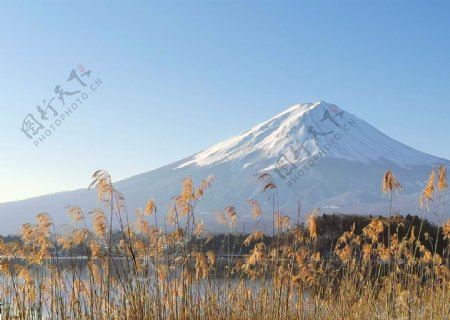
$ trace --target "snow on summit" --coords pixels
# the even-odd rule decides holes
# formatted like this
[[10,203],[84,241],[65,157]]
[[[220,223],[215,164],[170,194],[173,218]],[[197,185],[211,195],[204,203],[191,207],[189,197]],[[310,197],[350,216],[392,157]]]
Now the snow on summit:
[[[322,101],[311,103],[306,103],[295,105],[267,121],[260,124],[242,134],[219,143],[197,154],[177,167],[181,168],[191,165],[206,166],[233,161],[240,159],[249,165],[257,161],[279,157],[283,155],[296,161],[305,161],[312,157],[323,156],[367,163],[376,162],[393,162],[402,166],[426,164],[434,163],[436,158],[408,147],[386,136],[362,120],[335,105]],[[265,169],[270,169],[274,167],[274,163]]]

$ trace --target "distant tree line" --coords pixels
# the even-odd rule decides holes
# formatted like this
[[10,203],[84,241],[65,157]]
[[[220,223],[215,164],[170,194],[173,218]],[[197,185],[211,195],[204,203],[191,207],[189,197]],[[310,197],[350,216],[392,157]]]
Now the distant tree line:
[[[389,219],[382,216],[368,216],[352,214],[353,215],[336,213],[334,214],[325,214],[318,216],[316,220],[317,228],[317,239],[314,244],[315,250],[319,251],[324,257],[330,256],[337,243],[338,239],[347,231],[351,230],[354,226],[356,234],[363,235],[363,229],[375,218],[380,218],[390,225],[391,234],[396,233],[399,240],[410,236],[414,227],[414,235],[426,248],[432,252],[442,253],[446,248],[447,244],[443,237],[441,228],[432,223],[427,220],[423,220],[416,215],[408,215],[404,216],[398,215],[394,216]],[[199,238],[192,238],[188,245],[190,250],[214,251],[218,255],[226,256],[229,255],[244,255],[249,254],[254,245],[245,245],[245,240],[249,234],[235,233],[222,233]],[[286,244],[294,241],[293,236],[293,231],[297,229],[306,234],[308,231],[305,224],[293,225],[293,226],[274,236],[270,235],[265,235],[257,242],[263,242],[266,246],[275,248],[280,243]],[[61,254],[80,255],[88,255],[88,250],[84,245],[80,245],[72,248],[70,252],[64,252],[58,249]],[[21,242],[21,237],[17,235],[10,235],[4,237],[0,236],[0,240],[5,243],[9,243],[14,241]],[[388,240],[388,229],[386,225],[383,232],[380,236],[380,241],[386,245]],[[118,243],[123,237],[121,232],[115,231],[113,234],[113,243]],[[58,248],[57,244],[54,248]]]
[[[334,213],[335,214],[324,214],[317,217],[317,240],[314,245],[317,251],[320,251],[323,256],[329,256],[335,247],[339,238],[347,231],[352,229],[354,224],[356,234],[363,235],[363,229],[376,217],[363,215]],[[405,215],[407,216],[396,215],[389,219],[382,216],[377,217],[384,220],[386,224],[390,224],[391,236],[394,232],[400,240],[411,235],[412,231],[414,227],[414,236],[429,250],[433,252],[442,253],[446,246],[446,241],[444,241],[441,228],[425,219],[423,221],[418,215]],[[253,246],[245,246],[244,242],[249,234],[236,234],[222,233],[213,235],[208,239],[192,239],[191,244],[193,249],[211,250],[218,254],[228,255],[249,254]],[[292,236],[293,229],[298,228],[304,233],[308,232],[305,224],[301,223],[300,225],[295,225],[282,233],[275,236],[266,235],[259,241],[270,247],[276,247],[277,243],[281,242],[285,244],[286,242],[293,241]],[[380,237],[380,241],[386,245],[388,241],[388,229],[387,225]]]

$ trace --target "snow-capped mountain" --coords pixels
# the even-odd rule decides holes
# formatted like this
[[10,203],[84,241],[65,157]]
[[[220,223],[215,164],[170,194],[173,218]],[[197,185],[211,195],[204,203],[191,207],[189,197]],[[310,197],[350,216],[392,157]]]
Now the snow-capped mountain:
[[[327,151],[327,157],[367,163],[391,161],[403,166],[414,165],[428,165],[436,162],[437,158],[417,151],[389,138],[362,120],[342,110],[335,105],[320,101],[319,102],[296,105],[241,135],[227,140],[197,154],[177,168],[181,168],[194,164],[200,166],[208,166],[230,161],[244,161],[247,166],[278,157],[287,153],[303,152],[303,159],[313,157],[323,151]],[[274,168],[275,162],[270,167],[261,169],[269,170]]]
[[[418,213],[418,198],[432,168],[443,164],[450,167],[449,161],[418,151],[388,137],[364,121],[333,104],[321,101],[296,105],[240,135],[226,140],[192,156],[161,168],[117,182],[116,187],[124,194],[130,209],[144,206],[149,198],[155,198],[161,214],[169,205],[172,198],[180,192],[182,179],[190,175],[196,184],[209,175],[215,175],[216,181],[201,200],[197,209],[197,216],[202,218],[207,226],[217,227],[215,213],[230,205],[237,207],[242,225],[251,226],[247,199],[258,199],[269,220],[273,207],[273,201],[268,199],[268,194],[263,194],[257,178],[262,173],[269,173],[277,184],[278,200],[275,209],[296,217],[299,199],[303,198],[303,211],[310,210],[314,207],[321,207],[323,211],[371,214],[385,214],[389,207],[387,199],[383,197],[380,186],[384,171],[391,168],[406,190],[395,199],[394,210],[404,213]],[[35,214],[43,211],[51,213],[57,225],[67,221],[64,211],[64,206],[77,204],[88,210],[97,206],[94,193],[84,190],[71,191],[0,205],[0,218],[4,221],[0,227],[0,234],[11,233],[17,230],[23,222],[32,221]]]

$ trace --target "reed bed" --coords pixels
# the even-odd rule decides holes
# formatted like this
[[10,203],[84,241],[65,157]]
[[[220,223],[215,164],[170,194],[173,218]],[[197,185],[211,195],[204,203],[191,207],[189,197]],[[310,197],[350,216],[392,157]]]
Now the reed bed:
[[[211,175],[195,188],[191,178],[186,178],[171,210],[162,218],[152,200],[132,215],[127,213],[123,197],[115,188],[107,171],[96,171],[91,187],[97,189],[99,198],[109,209],[86,213],[76,206],[67,209],[72,222],[65,232],[57,232],[50,216],[45,213],[38,214],[36,224],[23,224],[20,241],[6,243],[0,240],[0,312],[2,320],[15,319],[262,319],[450,319],[450,278],[449,263],[450,241],[450,220],[440,225],[435,234],[422,235],[422,228],[413,228],[400,236],[398,223],[395,229],[391,227],[397,216],[392,213],[392,203],[401,186],[390,170],[383,178],[382,190],[389,195],[390,216],[374,218],[359,234],[354,225],[342,235],[325,256],[318,248],[317,210],[307,217],[303,228],[299,216],[295,225],[289,216],[274,209],[267,219],[256,200],[248,200],[249,208],[254,218],[273,222],[270,236],[256,229],[240,244],[248,253],[242,256],[232,240],[240,220],[234,207],[227,207],[218,216],[230,232],[220,251],[206,250],[210,237],[195,213],[196,204],[215,180]],[[425,214],[436,214],[440,221],[445,214],[445,199],[447,186],[445,167],[433,172],[420,200]],[[269,174],[259,176],[263,192],[272,194],[275,203],[278,196],[277,186]],[[263,240],[269,236],[270,243]]]

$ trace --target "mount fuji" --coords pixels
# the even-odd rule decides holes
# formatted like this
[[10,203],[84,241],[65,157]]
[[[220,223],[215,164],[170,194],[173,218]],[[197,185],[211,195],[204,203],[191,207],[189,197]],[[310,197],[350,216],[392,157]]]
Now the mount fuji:
[[[394,200],[394,210],[406,214],[418,214],[418,199],[432,168],[442,164],[450,168],[450,161],[418,151],[388,137],[364,121],[333,104],[321,101],[296,105],[242,134],[224,141],[192,156],[160,168],[117,182],[114,186],[124,194],[128,208],[133,209],[144,206],[149,198],[154,198],[160,213],[168,209],[172,198],[180,192],[182,179],[190,175],[196,185],[209,175],[214,175],[217,179],[198,204],[196,214],[213,230],[220,230],[214,214],[229,205],[236,207],[241,223],[251,224],[247,199],[257,199],[266,215],[270,220],[274,202],[262,191],[257,177],[263,173],[270,174],[277,187],[277,210],[292,217],[296,217],[300,198],[304,212],[317,207],[324,212],[334,212],[368,214],[386,214],[389,209],[389,200],[381,193],[381,181],[385,170],[392,170],[405,189]],[[86,190],[74,190],[0,205],[0,235],[16,232],[22,223],[33,221],[36,213],[49,212],[57,225],[67,222],[64,208],[69,205],[78,205],[87,211],[100,206],[96,202],[94,192]]]

